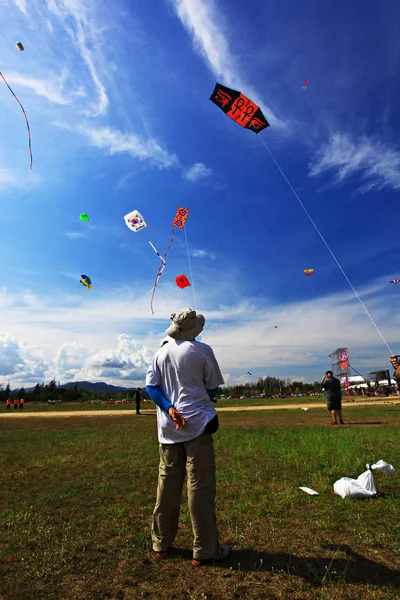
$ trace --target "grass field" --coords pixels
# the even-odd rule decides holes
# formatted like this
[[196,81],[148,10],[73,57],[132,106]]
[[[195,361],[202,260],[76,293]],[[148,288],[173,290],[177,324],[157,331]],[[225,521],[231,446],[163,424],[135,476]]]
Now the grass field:
[[[111,419],[102,416],[31,419],[0,418],[1,461],[0,480],[0,598],[9,600],[87,600],[148,598],[188,600],[261,598],[306,600],[325,599],[396,599],[400,598],[399,476],[375,475],[380,497],[369,500],[345,501],[333,494],[333,482],[344,475],[356,477],[365,469],[365,462],[383,459],[400,468],[399,426],[400,405],[388,404],[377,407],[344,407],[345,427],[331,427],[327,410],[220,413],[221,428],[215,437],[217,461],[217,508],[221,542],[233,545],[233,556],[222,563],[198,568],[191,566],[191,527],[185,498],[182,505],[181,524],[172,557],[156,563],[151,556],[150,525],[157,483],[158,451],[155,416],[151,413],[142,416],[118,414]],[[296,489],[303,484],[319,491],[320,497],[311,497]]]

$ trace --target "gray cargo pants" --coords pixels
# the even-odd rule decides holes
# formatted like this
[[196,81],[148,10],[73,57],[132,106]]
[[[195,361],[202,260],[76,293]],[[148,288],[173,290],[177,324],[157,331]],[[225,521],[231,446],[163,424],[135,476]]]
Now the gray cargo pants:
[[153,514],[152,529],[153,549],[158,552],[167,550],[174,542],[178,528],[182,489],[186,473],[187,477],[188,502],[194,538],[193,545],[193,558],[200,560],[215,558],[220,547],[218,531],[216,525],[215,502],[216,491],[215,458],[212,434],[203,434],[197,438],[188,442],[169,444],[160,444],[160,458],[157,497],[156,504]]

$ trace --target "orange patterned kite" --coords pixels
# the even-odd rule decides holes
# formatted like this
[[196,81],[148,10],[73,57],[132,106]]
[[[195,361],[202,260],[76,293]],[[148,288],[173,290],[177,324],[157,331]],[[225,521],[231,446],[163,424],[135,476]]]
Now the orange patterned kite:
[[178,207],[174,219],[172,223],[172,228],[176,227],[180,229],[183,229],[184,225],[189,214],[189,210],[185,208],[181,207]]

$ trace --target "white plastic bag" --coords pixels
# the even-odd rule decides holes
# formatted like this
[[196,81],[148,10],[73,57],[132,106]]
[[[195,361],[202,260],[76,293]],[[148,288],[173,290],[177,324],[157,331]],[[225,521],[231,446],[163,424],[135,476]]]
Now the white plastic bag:
[[372,465],[371,464],[371,469],[376,471],[378,472],[382,472],[386,474],[396,474],[396,469],[390,464],[389,464],[382,460],[381,460],[376,463]]
[[372,465],[366,464],[368,470],[363,473],[356,479],[344,477],[334,483],[334,492],[344,499],[348,497],[353,498],[366,498],[376,496],[377,492],[372,471],[374,470],[388,474],[395,474],[396,472],[393,466],[381,460]]

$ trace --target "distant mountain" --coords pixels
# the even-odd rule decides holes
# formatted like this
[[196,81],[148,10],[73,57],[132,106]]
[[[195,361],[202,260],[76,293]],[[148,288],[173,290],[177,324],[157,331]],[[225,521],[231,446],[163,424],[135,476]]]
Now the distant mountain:
[[[98,382],[79,381],[75,382],[70,382],[63,384],[58,387],[63,388],[73,388],[77,385],[78,391],[83,389],[100,393],[116,393],[124,391],[133,391],[137,389],[136,387],[132,388],[111,385],[104,382]],[[34,391],[35,386],[26,388],[24,389],[28,392]],[[14,390],[10,390],[13,392],[18,392],[19,388]]]
[[97,382],[80,381],[76,382],[69,382],[61,385],[58,387],[65,388],[72,388],[76,385],[79,391],[83,389],[100,393],[108,392],[111,393],[117,393],[123,391],[127,391],[136,390],[136,388],[129,388],[120,386],[116,386],[102,382]]

